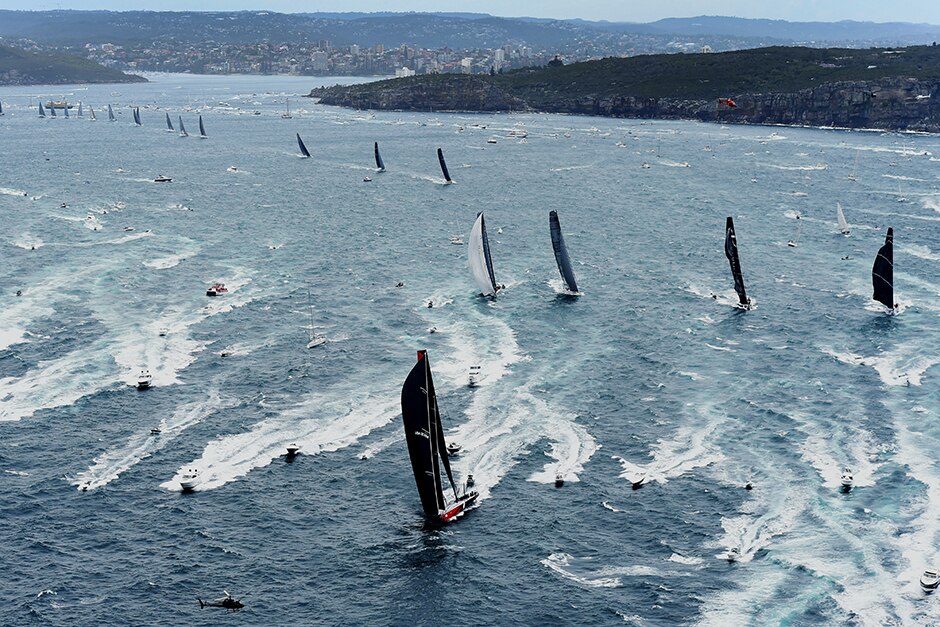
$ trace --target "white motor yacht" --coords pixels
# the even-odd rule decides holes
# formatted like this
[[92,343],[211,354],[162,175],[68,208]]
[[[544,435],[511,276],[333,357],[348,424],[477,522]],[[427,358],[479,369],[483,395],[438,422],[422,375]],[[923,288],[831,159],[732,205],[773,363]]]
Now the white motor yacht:
[[144,369],[140,373],[137,380],[137,390],[144,390],[150,388],[152,383],[152,376],[148,370]]
[[840,481],[843,491],[849,491],[853,487],[854,483],[854,477],[851,470],[848,468],[844,468],[841,475]]
[[292,443],[287,446],[287,453],[288,457],[294,457],[298,453],[300,449],[299,445],[295,443]]
[[193,491],[199,479],[199,473],[198,469],[190,468],[183,475],[180,481],[181,488],[185,492]]
[[476,387],[480,382],[482,378],[482,373],[480,365],[471,365],[469,369],[468,380],[468,387]]
[[940,573],[935,569],[929,568],[924,571],[919,581],[921,587],[925,593],[931,593],[940,587]]

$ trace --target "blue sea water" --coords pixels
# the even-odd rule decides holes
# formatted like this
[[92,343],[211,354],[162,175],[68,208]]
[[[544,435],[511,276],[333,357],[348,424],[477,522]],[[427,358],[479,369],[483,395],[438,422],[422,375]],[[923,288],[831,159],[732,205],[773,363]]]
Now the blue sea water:
[[[536,115],[358,112],[291,98],[294,119],[282,119],[286,97],[307,92],[317,81],[305,78],[158,76],[143,85],[3,88],[0,276],[0,624],[568,624],[926,624],[940,621],[940,601],[921,593],[917,579],[938,557],[940,487],[937,379],[940,245],[940,142],[936,136]],[[448,437],[465,447],[454,463],[460,478],[472,472],[481,494],[480,506],[442,530],[425,527],[401,430],[399,390],[420,348],[428,348]],[[508,287],[494,302],[477,296],[468,267],[464,241],[478,211],[485,211],[497,280]],[[902,313],[889,317],[871,302],[870,265],[889,225],[895,227],[895,280]],[[565,297],[552,255],[547,215],[557,209],[583,295]],[[737,310],[723,243],[727,215],[734,216],[744,277],[756,309]],[[84,104],[86,119],[38,119],[36,101],[63,98]],[[225,589],[248,604],[237,616],[196,603]],[[209,139],[164,132],[164,111],[195,129],[202,114]],[[181,494],[178,479],[192,466],[202,471],[196,493]],[[443,185],[434,150],[442,147],[456,185]],[[154,374],[154,388],[140,393],[132,386],[145,366]],[[388,172],[374,173],[371,142],[379,141]],[[478,363],[486,376],[479,388],[467,388],[467,370]],[[838,202],[853,229],[846,238],[835,227]],[[843,495],[838,475],[848,465],[857,487]],[[204,290],[221,280],[231,293],[209,300]],[[294,136],[299,131],[314,157],[299,159]],[[311,326],[330,341],[306,350]],[[303,453],[289,463],[282,453],[292,441]],[[647,484],[633,491],[628,478],[645,471]],[[111,125],[103,111],[109,101],[120,115]],[[141,106],[142,128],[131,123],[132,106]],[[735,564],[723,558],[732,547],[742,555]]]

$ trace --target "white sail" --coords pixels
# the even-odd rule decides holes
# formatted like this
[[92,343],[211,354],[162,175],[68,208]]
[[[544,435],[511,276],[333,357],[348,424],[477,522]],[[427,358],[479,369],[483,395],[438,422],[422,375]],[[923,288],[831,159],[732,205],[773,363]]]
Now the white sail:
[[849,234],[850,230],[849,226],[845,218],[841,204],[837,203],[837,219],[840,232],[844,234]]
[[490,271],[491,264],[487,262],[488,250],[483,213],[480,212],[472,228],[469,243],[469,261],[470,269],[474,279],[482,294],[486,296],[496,296],[496,287]]

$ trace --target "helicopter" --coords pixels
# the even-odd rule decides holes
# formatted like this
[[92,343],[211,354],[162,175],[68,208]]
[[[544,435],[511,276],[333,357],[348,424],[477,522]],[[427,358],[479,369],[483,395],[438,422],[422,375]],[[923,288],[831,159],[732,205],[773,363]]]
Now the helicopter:
[[233,610],[243,609],[246,606],[238,599],[234,598],[231,594],[224,590],[224,596],[219,598],[207,601],[203,601],[202,599],[197,599],[200,604],[200,608],[211,607],[218,607]]

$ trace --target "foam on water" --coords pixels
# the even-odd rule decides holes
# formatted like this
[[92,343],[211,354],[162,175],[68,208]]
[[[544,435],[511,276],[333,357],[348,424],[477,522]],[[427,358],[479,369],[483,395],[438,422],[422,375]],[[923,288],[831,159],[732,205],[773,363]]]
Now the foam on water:
[[710,441],[716,430],[725,420],[718,418],[702,425],[682,427],[678,429],[673,438],[668,440],[660,439],[650,453],[652,461],[645,465],[636,464],[618,456],[611,456],[620,463],[622,470],[620,477],[632,483],[638,476],[645,476],[646,482],[667,483],[669,479],[677,478],[697,468],[705,467],[721,461],[724,457],[716,444]]

